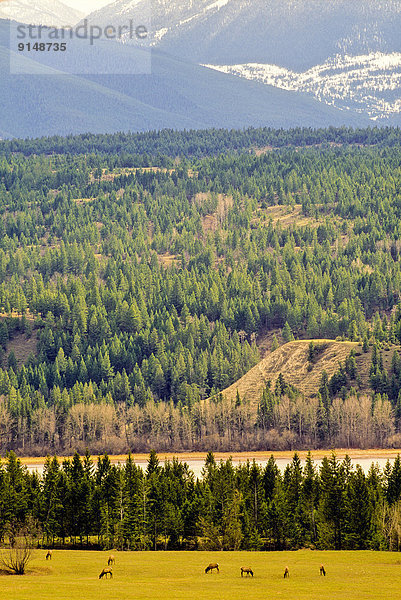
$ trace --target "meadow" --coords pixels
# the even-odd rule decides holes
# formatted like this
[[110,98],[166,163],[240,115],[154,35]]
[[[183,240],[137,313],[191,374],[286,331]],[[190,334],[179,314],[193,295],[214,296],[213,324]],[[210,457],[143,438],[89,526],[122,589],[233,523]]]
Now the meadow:
[[[23,576],[6,575],[4,571],[0,577],[0,597],[10,600],[170,600],[264,600],[268,599],[295,600],[377,600],[399,597],[401,580],[401,557],[399,553],[364,551],[344,552],[303,550],[294,552],[133,552],[115,553],[114,579],[99,580],[98,575],[107,564],[108,552],[55,550],[51,561],[45,561],[46,550],[38,550],[29,566],[28,573]],[[205,574],[204,569],[211,562],[219,562],[220,573]],[[254,578],[240,576],[240,566],[251,566],[254,572]],[[325,566],[327,577],[319,576],[319,567],[321,563]],[[283,575],[286,565],[290,572],[290,578],[284,580]]]

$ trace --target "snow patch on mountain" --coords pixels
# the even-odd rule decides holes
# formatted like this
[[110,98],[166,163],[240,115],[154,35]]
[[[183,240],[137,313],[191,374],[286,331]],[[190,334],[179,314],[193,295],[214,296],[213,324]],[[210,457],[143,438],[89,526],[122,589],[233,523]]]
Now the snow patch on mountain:
[[207,64],[203,66],[225,73],[256,81],[289,91],[306,93],[325,103],[343,110],[351,110],[367,114],[371,120],[386,119],[397,114],[401,113],[401,53],[396,52],[388,54],[378,52],[359,56],[337,55],[329,59],[322,64],[313,67],[303,72],[297,72],[272,64],[251,63],[231,65],[213,65]]
[[231,0],[217,0],[210,5],[206,7],[206,11],[207,10],[217,9],[218,10],[227,4]]
[[208,5],[204,7],[202,11],[198,12],[183,20],[178,23],[178,27],[186,24],[203,18],[208,12],[221,10],[220,9],[227,5],[230,0],[217,0]]
[[180,29],[184,29],[190,22],[192,26],[198,21],[200,21],[206,17],[211,13],[216,12],[228,4],[232,0],[214,0],[214,1],[204,6],[203,5],[201,10],[192,14],[186,14],[184,18],[175,23],[170,24],[170,27],[164,27],[151,33],[151,45],[157,46],[161,39],[173,31],[175,35],[179,34]]
[[139,0],[132,0],[129,2],[127,2],[123,4],[122,5],[120,1],[116,3],[117,7],[117,11],[116,14],[120,15],[124,15],[129,12],[138,4]]
[[162,28],[154,33],[154,37],[156,41],[160,41],[168,32],[168,28]]

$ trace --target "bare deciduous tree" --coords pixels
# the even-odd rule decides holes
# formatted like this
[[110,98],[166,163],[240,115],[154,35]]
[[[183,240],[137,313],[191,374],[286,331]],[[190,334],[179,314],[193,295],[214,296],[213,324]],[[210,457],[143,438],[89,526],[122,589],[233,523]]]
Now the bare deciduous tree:
[[2,550],[0,557],[0,563],[3,567],[17,575],[23,575],[25,572],[28,564],[32,557],[34,549],[37,543],[38,530],[32,522],[28,522],[28,523],[15,529],[9,533],[9,547]]

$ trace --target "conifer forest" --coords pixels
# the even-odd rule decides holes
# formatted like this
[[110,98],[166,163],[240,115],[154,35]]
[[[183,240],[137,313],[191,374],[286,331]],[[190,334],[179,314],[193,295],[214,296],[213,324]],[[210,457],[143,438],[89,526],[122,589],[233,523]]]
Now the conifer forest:
[[[0,452],[42,455],[49,453],[151,451],[273,449],[352,447],[399,447],[401,440],[401,131],[389,128],[359,130],[330,128],[326,130],[222,130],[74,136],[0,142]],[[323,368],[309,392],[292,383],[288,370],[265,380],[259,396],[251,400],[245,395],[223,393],[265,357],[301,340],[308,340],[309,348],[304,367],[311,371],[329,340],[350,344],[349,351],[330,373]],[[252,504],[247,514],[257,532],[263,511]],[[280,502],[296,502],[286,495],[292,484],[284,478],[280,485]],[[262,504],[270,501],[274,482],[260,491]],[[298,535],[318,536],[309,523]],[[274,534],[279,546],[286,535],[279,529]],[[230,475],[240,488],[241,470]],[[115,472],[121,488],[125,470]],[[73,535],[83,535],[86,526],[79,526]],[[310,485],[299,475],[299,487]],[[258,485],[265,475],[254,472]],[[351,478],[352,485],[366,485]],[[283,510],[273,503],[269,510]],[[209,525],[214,526],[212,506]]]

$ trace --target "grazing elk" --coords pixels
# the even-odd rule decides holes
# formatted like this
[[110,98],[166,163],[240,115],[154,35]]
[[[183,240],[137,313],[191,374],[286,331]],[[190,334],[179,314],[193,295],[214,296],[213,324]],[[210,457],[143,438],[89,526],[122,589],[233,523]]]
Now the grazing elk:
[[251,575],[253,577],[254,574],[253,573],[252,569],[249,567],[246,568],[242,567],[241,568],[241,577],[243,577],[244,572],[247,576]]
[[320,575],[326,576],[326,572],[324,567],[322,563],[320,566]]
[[52,550],[48,550],[46,556],[46,560],[51,560],[52,556]]
[[290,568],[286,567],[284,573],[284,578],[290,577],[289,576],[289,569]]
[[219,574],[219,567],[218,563],[211,563],[206,567],[205,572],[206,573],[208,573],[210,570],[211,574],[215,568]]
[[115,564],[115,557],[112,553],[109,557],[107,563],[108,561],[108,566]]
[[107,567],[103,569],[99,576],[99,579],[101,579],[105,576],[107,580],[107,577],[109,574],[111,579],[113,576],[112,572],[112,568],[111,567]]

